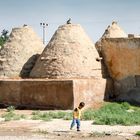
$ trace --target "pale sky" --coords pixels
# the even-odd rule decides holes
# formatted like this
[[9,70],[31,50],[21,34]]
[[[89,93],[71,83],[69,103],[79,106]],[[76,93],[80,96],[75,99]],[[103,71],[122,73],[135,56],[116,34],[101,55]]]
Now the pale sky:
[[42,39],[42,29],[40,26],[40,22],[45,22],[50,25],[46,28],[46,44],[50,39],[59,25],[65,24],[69,17],[73,18],[72,19],[72,23],[76,24],[80,24],[84,29],[88,35],[93,41],[94,43],[101,37],[108,25],[112,23],[113,20],[117,21],[121,28],[127,33],[133,33],[139,35],[140,33],[140,0],[0,0],[0,31],[7,28],[10,32],[12,28],[22,26],[23,24],[27,24],[33,27],[33,28]]

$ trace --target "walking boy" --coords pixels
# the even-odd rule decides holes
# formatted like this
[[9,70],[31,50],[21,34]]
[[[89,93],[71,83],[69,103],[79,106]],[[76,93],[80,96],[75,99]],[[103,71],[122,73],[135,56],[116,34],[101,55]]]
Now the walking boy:
[[85,103],[83,102],[81,102],[78,107],[79,108],[75,108],[73,114],[73,118],[70,129],[73,130],[71,129],[75,126],[75,122],[77,125],[77,131],[80,131],[80,120],[81,114],[81,110],[85,105]]

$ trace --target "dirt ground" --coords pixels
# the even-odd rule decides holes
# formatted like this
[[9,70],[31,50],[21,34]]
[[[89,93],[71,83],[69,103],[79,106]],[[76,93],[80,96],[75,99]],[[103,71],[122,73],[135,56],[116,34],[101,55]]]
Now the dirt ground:
[[[1,119],[0,124],[0,140],[79,140],[77,139],[84,140],[133,140],[140,140],[140,137],[135,136],[135,132],[140,131],[140,126],[121,126],[97,125],[93,125],[92,122],[94,121],[81,121],[81,131],[77,132],[75,127],[72,131],[69,129],[71,121],[68,121],[60,119],[55,119],[51,121],[47,122],[46,122],[39,120],[28,120],[10,121],[6,122]],[[30,116],[32,112],[32,111],[23,110],[21,111],[16,110],[16,113],[21,114],[19,113],[25,114]],[[5,111],[0,111],[1,113]]]

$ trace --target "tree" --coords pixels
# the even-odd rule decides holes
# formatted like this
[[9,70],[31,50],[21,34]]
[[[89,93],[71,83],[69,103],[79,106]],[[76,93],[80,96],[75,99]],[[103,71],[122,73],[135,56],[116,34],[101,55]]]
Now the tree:
[[5,39],[9,38],[8,37],[8,35],[9,31],[4,29],[1,33],[2,33],[1,37],[3,37]]
[[9,31],[4,29],[1,33],[0,40],[0,50],[2,48],[5,43],[8,39],[9,37],[8,32],[9,34]]

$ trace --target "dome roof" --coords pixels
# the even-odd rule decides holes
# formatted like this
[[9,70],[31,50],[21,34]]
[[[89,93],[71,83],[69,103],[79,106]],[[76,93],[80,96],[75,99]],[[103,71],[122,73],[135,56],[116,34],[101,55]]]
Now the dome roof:
[[61,26],[56,30],[56,31],[48,44],[37,61],[34,68],[32,70],[30,74],[31,78],[73,78],[96,77],[100,73],[102,73],[97,70],[101,69],[100,63],[96,61],[96,57],[98,57],[98,54],[95,47],[93,43],[89,38],[83,29],[79,24],[66,24]]
[[12,29],[12,31],[7,42],[6,42],[4,46],[0,51],[0,78],[5,78],[7,77],[12,78],[16,78],[20,76],[18,75],[25,77],[29,75],[29,73],[33,66],[38,55],[35,54],[40,53],[41,53],[43,49],[44,46],[41,40],[40,39],[33,30],[32,28],[26,25],[20,28],[16,28]]
[[101,57],[101,49],[102,43],[102,39],[107,38],[125,38],[129,36],[121,29],[122,28],[118,26],[120,25],[116,24],[118,23],[114,21],[113,20],[112,25],[109,25],[100,39],[96,42],[95,46],[97,50]]
[[114,21],[113,20],[112,25],[109,25],[102,36],[103,39],[103,37],[108,38],[116,38],[123,37],[127,37],[127,34],[121,29],[122,28],[118,26],[120,25],[116,24],[118,23]]

